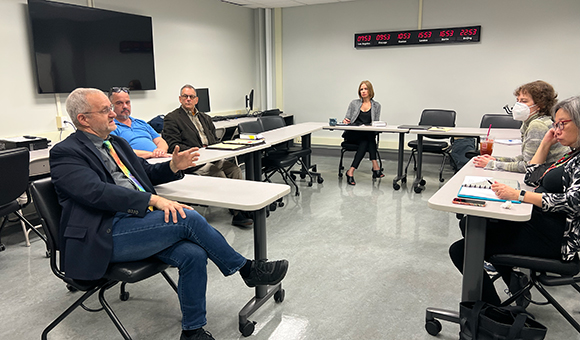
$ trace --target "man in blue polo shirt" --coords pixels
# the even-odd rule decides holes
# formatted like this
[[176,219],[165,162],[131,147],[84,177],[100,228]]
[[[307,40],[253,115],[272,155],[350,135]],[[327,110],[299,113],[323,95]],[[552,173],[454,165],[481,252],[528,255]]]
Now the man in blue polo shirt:
[[112,87],[109,92],[109,98],[114,107],[114,111],[117,116],[115,120],[117,127],[111,134],[119,136],[127,140],[137,155],[142,158],[171,157],[167,153],[168,149],[168,145],[164,139],[146,122],[142,120],[130,117],[131,113],[131,103],[129,95],[129,89],[125,87]]

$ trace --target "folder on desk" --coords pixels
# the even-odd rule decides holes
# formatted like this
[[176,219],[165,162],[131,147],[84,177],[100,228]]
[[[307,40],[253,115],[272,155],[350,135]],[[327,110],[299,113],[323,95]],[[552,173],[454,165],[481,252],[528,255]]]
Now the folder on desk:
[[[457,195],[458,197],[478,199],[493,201],[505,202],[505,200],[498,198],[492,190],[489,181],[494,182],[502,183],[510,186],[517,190],[521,189],[518,180],[505,179],[479,176],[465,176],[463,183]],[[518,201],[512,201],[512,203],[521,203]]]
[[429,125],[399,125],[398,127],[399,129],[422,130],[427,130],[431,128],[433,126]]
[[266,143],[264,139],[255,140],[238,138],[233,140],[223,141],[223,143],[228,144],[248,145],[254,145]]

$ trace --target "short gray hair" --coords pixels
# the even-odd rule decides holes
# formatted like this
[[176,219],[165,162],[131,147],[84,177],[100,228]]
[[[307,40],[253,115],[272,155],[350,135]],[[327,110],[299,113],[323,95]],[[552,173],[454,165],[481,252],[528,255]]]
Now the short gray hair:
[[191,85],[189,84],[185,84],[187,85],[182,86],[180,90],[180,96],[182,93],[183,89],[188,88],[189,88],[195,91],[196,92],[197,92],[195,88]]
[[78,88],[69,94],[65,104],[66,106],[66,110],[74,125],[78,128],[81,126],[77,118],[78,114],[84,113],[90,111],[91,105],[88,103],[87,96],[91,94],[99,93],[104,94],[101,90],[93,88]]
[[[555,115],[557,111],[561,109],[565,111],[569,114],[570,118],[579,130],[580,128],[580,96],[575,96],[563,100],[559,102],[553,107],[552,112],[552,117],[555,121]],[[572,147],[580,147],[580,134],[579,132],[577,143]]]

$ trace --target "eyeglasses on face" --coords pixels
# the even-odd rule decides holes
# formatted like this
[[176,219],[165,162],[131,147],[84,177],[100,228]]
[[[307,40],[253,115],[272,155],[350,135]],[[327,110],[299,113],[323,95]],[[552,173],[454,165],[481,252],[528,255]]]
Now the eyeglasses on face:
[[111,87],[109,91],[109,95],[111,95],[113,93],[117,93],[124,92],[128,94],[130,93],[129,88],[125,87]]
[[185,99],[185,100],[189,98],[190,99],[192,100],[198,97],[195,95],[191,95],[183,94],[182,93],[181,98]]
[[104,108],[101,110],[97,111],[93,111],[83,112],[86,114],[96,113],[103,114],[108,114],[112,111],[114,110],[114,105],[111,105],[111,106]]
[[567,120],[563,120],[559,122],[551,124],[555,131],[556,130],[563,130],[564,126],[565,128],[565,123],[567,123],[573,121],[571,119]]

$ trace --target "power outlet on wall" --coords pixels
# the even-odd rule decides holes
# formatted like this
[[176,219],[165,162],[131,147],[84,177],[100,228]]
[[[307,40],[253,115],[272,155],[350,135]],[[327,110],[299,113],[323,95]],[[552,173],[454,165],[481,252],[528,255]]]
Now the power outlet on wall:
[[61,131],[65,129],[65,117],[61,116],[56,116],[56,122],[57,128],[60,132]]

